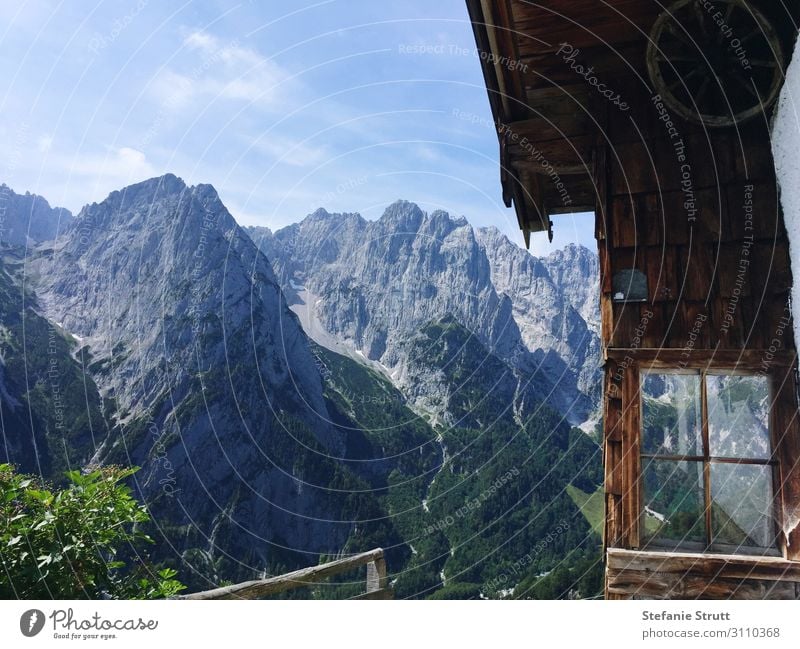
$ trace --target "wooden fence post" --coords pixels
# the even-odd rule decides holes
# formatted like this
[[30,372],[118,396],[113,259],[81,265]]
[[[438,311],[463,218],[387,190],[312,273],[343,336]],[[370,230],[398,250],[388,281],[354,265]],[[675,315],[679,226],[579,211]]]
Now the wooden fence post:
[[379,591],[386,588],[388,584],[385,559],[381,556],[367,564],[366,591],[368,593]]

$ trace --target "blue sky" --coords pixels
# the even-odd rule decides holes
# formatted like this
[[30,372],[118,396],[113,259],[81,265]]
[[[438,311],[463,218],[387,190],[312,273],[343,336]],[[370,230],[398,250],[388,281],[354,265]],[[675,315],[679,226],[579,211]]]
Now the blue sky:
[[[468,218],[475,225],[495,224],[519,244],[522,240],[513,211],[502,206],[496,144],[486,93],[463,0],[381,2],[356,0],[244,1],[239,2],[128,0],[98,2],[21,1],[0,3],[0,137],[6,145],[0,156],[0,179],[18,191],[30,190],[74,211],[128,184],[170,171],[192,183],[212,183],[240,224],[279,227],[297,221],[318,207],[377,218],[388,204],[399,198]],[[594,246],[590,218],[558,217],[554,246],[542,234],[533,239],[532,252],[543,253],[570,240]]]

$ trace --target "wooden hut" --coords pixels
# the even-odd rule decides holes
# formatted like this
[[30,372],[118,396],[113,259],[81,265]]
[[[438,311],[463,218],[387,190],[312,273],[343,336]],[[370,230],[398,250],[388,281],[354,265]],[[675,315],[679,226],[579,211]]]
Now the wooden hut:
[[600,303],[605,380],[603,394],[606,594],[607,598],[800,598],[800,441],[796,350],[789,302],[792,277],[788,238],[780,206],[770,139],[770,123],[797,35],[798,3],[740,0],[467,0],[499,142],[502,195],[507,206],[514,206],[524,237],[558,228],[559,214],[593,210],[600,263]]

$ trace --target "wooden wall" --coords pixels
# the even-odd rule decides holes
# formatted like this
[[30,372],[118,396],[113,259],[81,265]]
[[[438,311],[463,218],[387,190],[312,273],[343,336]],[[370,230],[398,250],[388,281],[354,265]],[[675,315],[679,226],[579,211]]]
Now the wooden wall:
[[[635,85],[628,91],[637,98],[631,103],[643,112],[635,121],[641,134],[630,131],[628,114],[607,109],[609,143],[604,150],[605,163],[596,181],[606,187],[606,197],[597,213],[602,276],[603,343],[609,347],[664,347],[673,348],[768,349],[777,335],[784,351],[795,348],[790,329],[781,319],[788,314],[787,305],[792,281],[785,228],[780,214],[768,130],[764,121],[753,120],[738,129],[707,130],[676,120],[679,139],[671,140],[654,120],[655,111],[643,92],[634,92]],[[648,277],[649,301],[645,304],[611,303],[612,274],[627,268],[637,268]],[[683,142],[685,162],[679,160],[675,143]]]
[[659,552],[641,552],[611,549],[607,557],[607,582],[608,598],[616,599],[800,599],[800,564],[773,557],[755,559],[736,555],[713,555]]
[[[792,281],[788,242],[778,200],[767,118],[755,119],[736,128],[708,129],[681,120],[665,107],[674,128],[670,133],[664,114],[635,74],[614,79],[630,99],[633,115],[608,107],[604,111],[605,137],[595,151],[598,196],[596,226],[600,259],[602,340],[606,356],[604,402],[606,513],[605,545],[609,548],[639,549],[639,526],[641,507],[639,446],[640,424],[639,384],[641,367],[659,367],[665,369],[726,367],[765,372],[771,377],[774,398],[772,424],[780,464],[777,495],[784,558],[800,561],[800,429],[798,425],[795,349],[789,304]],[[648,293],[646,302],[614,302],[612,288],[613,274],[634,267],[647,277]],[[616,574],[619,584],[637,577]],[[620,585],[607,593],[620,598]],[[771,593],[794,592],[794,586]]]

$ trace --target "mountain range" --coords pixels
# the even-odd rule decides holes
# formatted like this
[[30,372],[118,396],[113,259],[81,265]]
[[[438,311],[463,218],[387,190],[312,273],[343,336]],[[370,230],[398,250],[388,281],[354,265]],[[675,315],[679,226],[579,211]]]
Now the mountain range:
[[448,314],[476,335],[480,342],[523,377],[533,373],[540,396],[577,426],[587,421],[597,404],[600,375],[599,350],[599,316],[596,301],[598,275],[597,256],[583,247],[574,244],[538,259],[514,244],[494,227],[475,229],[463,218],[453,218],[442,210],[427,214],[412,202],[400,201],[390,205],[378,221],[367,221],[357,214],[330,214],[321,209],[296,224],[273,233],[265,228],[247,228],[252,238],[271,261],[288,302],[300,318],[308,335],[321,344],[370,361],[405,392],[414,408],[438,421],[451,421],[441,389],[434,380],[423,381],[407,368],[408,340],[422,325]]
[[[600,485],[599,452],[591,433],[599,387],[598,320],[596,304],[597,258],[585,248],[570,246],[543,258],[535,258],[492,228],[478,229],[441,211],[426,214],[411,202],[397,201],[376,221],[318,210],[300,222],[278,231],[239,227],[211,185],[189,186],[171,173],[117,191],[72,215],[33,195],[20,196],[2,185],[4,227],[0,272],[0,409],[4,460],[57,482],[65,469],[111,463],[140,466],[131,485],[153,514],[159,555],[175,564],[194,589],[288,570],[343,553],[384,546],[397,596],[492,597],[501,592],[532,596],[587,594],[598,587],[596,536],[583,504]],[[305,593],[309,596],[347,595],[347,585]]]

